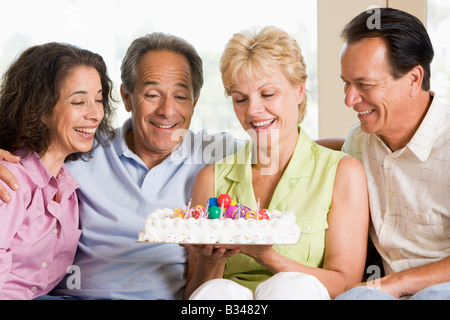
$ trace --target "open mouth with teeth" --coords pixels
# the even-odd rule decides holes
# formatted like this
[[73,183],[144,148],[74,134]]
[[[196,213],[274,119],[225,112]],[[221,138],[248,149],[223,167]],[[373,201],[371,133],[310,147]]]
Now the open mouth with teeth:
[[262,121],[256,122],[250,122],[255,129],[265,129],[269,127],[274,123],[275,119],[271,119],[269,120]]
[[372,113],[376,110],[375,109],[371,109],[371,110],[364,111],[362,112],[358,112],[359,117],[360,116],[364,116]]
[[151,121],[152,125],[153,125],[158,128],[163,129],[170,129],[176,126],[176,124],[170,125],[165,125],[159,124],[152,122]]
[[79,133],[84,137],[89,138],[93,137],[97,129],[98,128],[74,128],[75,131]]

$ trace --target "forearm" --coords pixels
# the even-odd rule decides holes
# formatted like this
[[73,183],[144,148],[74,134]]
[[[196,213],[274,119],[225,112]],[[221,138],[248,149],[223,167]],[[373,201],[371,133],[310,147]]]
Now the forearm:
[[275,274],[281,272],[301,272],[316,277],[325,287],[328,291],[330,296],[332,299],[343,292],[348,284],[348,281],[345,276],[341,271],[322,268],[316,268],[307,266],[288,258],[273,250],[272,251],[258,257],[254,256],[255,261]]
[[395,296],[397,292],[399,297],[406,295],[412,295],[424,289],[437,284],[448,282],[450,282],[450,257],[445,258],[445,259],[419,267],[409,269],[389,275],[381,279],[381,289],[385,285],[389,288],[396,288],[394,292],[389,292]]
[[194,270],[192,276],[188,279],[185,290],[184,297],[186,300],[191,296],[194,291],[204,283],[210,280],[223,278],[223,274],[225,266],[225,258],[221,260],[212,261],[205,259],[201,256],[199,256]]

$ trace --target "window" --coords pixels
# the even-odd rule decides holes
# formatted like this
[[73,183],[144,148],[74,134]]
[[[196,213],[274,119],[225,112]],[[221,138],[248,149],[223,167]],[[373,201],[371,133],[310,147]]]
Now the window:
[[448,30],[450,30],[450,2],[445,0],[428,0],[428,10],[427,27],[435,52],[435,57],[432,64],[431,88],[442,101],[450,106],[450,40],[448,36]]
[[[120,85],[120,66],[126,50],[134,39],[145,34],[157,31],[169,33],[182,37],[194,45],[204,61],[205,83],[191,126],[194,131],[204,128],[210,130],[231,131],[238,137],[244,132],[239,132],[240,125],[235,118],[230,98],[225,98],[219,70],[219,61],[223,48],[234,33],[242,30],[271,24],[282,28],[296,38],[302,48],[308,68],[309,79],[306,86],[309,91],[308,114],[302,126],[312,138],[316,138],[318,129],[317,108],[317,10],[315,1],[301,0],[279,0],[275,2],[271,0],[231,0],[220,2],[205,0],[195,0],[191,1],[179,0],[158,1],[152,0],[55,0],[15,0],[3,6],[3,14],[0,20],[0,49],[2,53],[0,57],[0,72],[4,72],[10,62],[24,49],[33,45],[53,41],[70,43],[101,54],[104,58],[116,88],[116,98],[120,101],[119,89]],[[128,116],[121,103],[117,107],[117,126],[121,125]]]

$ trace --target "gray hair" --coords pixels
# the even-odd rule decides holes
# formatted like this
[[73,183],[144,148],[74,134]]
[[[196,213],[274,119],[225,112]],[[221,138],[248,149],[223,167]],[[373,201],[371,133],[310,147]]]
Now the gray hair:
[[167,50],[185,56],[189,62],[192,70],[193,82],[194,98],[197,99],[204,82],[202,65],[202,60],[194,47],[189,43],[183,39],[172,35],[161,33],[152,33],[136,39],[133,42],[128,49],[121,66],[121,78],[124,89],[132,94],[137,78],[137,68],[140,58],[148,52],[151,51]]

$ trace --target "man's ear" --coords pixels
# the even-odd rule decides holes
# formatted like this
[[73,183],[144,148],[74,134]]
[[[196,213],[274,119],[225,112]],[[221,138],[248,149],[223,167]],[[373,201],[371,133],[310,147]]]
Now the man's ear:
[[127,112],[131,112],[132,111],[132,107],[131,94],[123,87],[123,83],[120,87],[120,91],[121,95],[125,108]]
[[194,101],[193,106],[194,108],[194,110],[196,106],[200,96],[200,93],[199,95]]
[[408,72],[410,89],[409,95],[412,97],[416,96],[420,91],[422,88],[422,84],[424,75],[424,71],[422,67],[420,65],[415,67],[410,71]]

